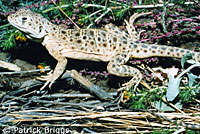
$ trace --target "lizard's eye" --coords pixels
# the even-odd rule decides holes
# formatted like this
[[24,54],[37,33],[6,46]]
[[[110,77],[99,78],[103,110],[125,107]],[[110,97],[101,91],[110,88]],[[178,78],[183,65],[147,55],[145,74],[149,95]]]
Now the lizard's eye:
[[22,21],[26,21],[27,19],[27,17],[22,17]]

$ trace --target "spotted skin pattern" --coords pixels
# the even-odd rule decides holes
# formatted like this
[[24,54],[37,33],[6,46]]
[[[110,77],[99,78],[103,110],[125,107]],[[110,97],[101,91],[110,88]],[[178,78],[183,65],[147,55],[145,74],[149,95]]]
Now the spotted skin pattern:
[[200,60],[200,54],[189,50],[180,48],[160,45],[137,43],[137,40],[130,38],[136,33],[130,32],[128,34],[123,31],[120,31],[119,28],[112,26],[114,25],[109,24],[105,26],[105,30],[95,29],[66,29],[62,26],[53,24],[41,15],[37,13],[33,12],[28,9],[20,9],[15,13],[8,16],[8,20],[12,25],[25,33],[27,37],[33,40],[41,43],[48,51],[58,62],[52,74],[51,74],[46,78],[47,82],[45,84],[42,89],[48,85],[51,86],[55,80],[62,75],[65,70],[67,63],[67,58],[77,59],[82,60],[88,60],[100,62],[108,62],[107,68],[108,72],[114,75],[122,77],[133,77],[128,83],[125,83],[121,89],[128,89],[132,87],[130,86],[136,85],[140,82],[143,77],[140,71],[133,67],[126,65],[126,62],[131,58],[145,58],[154,56],[167,57],[174,57],[179,58],[183,57],[187,53],[191,53],[196,59]]

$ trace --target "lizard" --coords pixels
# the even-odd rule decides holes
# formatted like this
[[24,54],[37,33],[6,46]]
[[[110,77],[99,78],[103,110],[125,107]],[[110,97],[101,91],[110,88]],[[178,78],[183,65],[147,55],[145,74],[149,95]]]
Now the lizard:
[[[99,62],[108,62],[107,70],[110,74],[121,77],[133,77],[127,83],[123,84],[120,90],[129,89],[133,86],[137,86],[141,80],[142,80],[143,76],[139,69],[131,66],[126,65],[127,61],[132,58],[145,58],[157,56],[162,57],[171,57],[182,58],[185,54],[189,53],[196,59],[200,62],[200,53],[192,51],[187,49],[169,46],[152,44],[140,43],[136,41],[138,39],[131,39],[135,37],[134,29],[127,34],[125,32],[119,31],[119,29],[108,24],[104,29],[67,29],[62,26],[57,25],[52,23],[47,19],[40,14],[35,12],[33,12],[29,9],[23,8],[14,13],[9,15],[8,18],[9,23],[24,33],[25,33],[26,37],[33,40],[41,43],[53,57],[57,60],[57,64],[53,72],[49,74],[46,78],[46,82],[41,89],[43,89],[48,85],[51,87],[55,80],[57,80],[64,72],[66,68],[67,62],[67,58],[82,60],[87,60]],[[132,27],[128,25],[126,26]]]

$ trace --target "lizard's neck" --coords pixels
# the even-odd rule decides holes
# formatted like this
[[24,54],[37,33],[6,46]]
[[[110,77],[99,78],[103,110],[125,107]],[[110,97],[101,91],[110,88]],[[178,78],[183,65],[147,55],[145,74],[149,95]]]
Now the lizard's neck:
[[52,23],[48,20],[45,18],[43,19],[46,19],[42,22],[41,27],[42,25],[42,29],[45,33],[45,35],[46,35],[51,32],[55,32],[57,30],[56,27],[58,26]]
[[59,25],[56,25],[47,20],[44,22],[43,29],[44,27],[43,31],[45,32],[45,35],[41,43],[42,43],[43,46],[45,46],[50,42],[51,42],[53,38],[54,41],[59,40],[58,37],[60,33],[59,34],[60,29],[61,29]]

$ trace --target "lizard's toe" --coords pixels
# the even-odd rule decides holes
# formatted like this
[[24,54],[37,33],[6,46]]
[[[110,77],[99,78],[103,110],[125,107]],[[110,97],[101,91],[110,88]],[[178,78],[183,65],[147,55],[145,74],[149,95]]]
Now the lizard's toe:
[[40,90],[44,89],[49,83],[49,87],[50,89],[55,80],[53,77],[52,73],[50,73],[46,76],[42,76],[36,79],[38,79],[43,81],[47,81],[46,82],[40,89]]
[[51,80],[50,84],[49,85],[50,90],[52,85],[55,81],[56,80]]
[[126,90],[128,91],[133,85],[132,83],[128,82],[121,85],[123,86],[117,90],[119,91]]
[[47,75],[43,76],[45,75],[35,78],[42,81],[46,81],[50,80],[51,76],[53,71],[51,71],[47,73]]
[[50,82],[51,81],[47,81],[40,89],[41,90],[43,90]]
[[49,89],[51,89],[52,84],[56,81],[54,80],[50,79],[39,89],[42,90],[49,84]]
[[37,80],[46,81],[48,80],[48,77],[46,76],[41,76],[36,78]]

